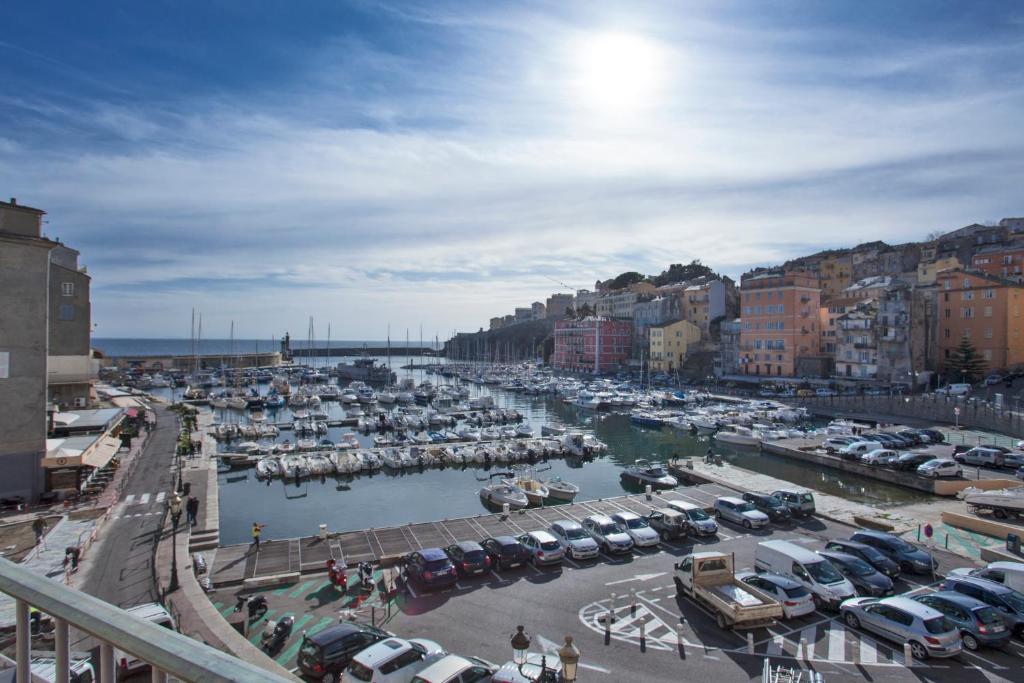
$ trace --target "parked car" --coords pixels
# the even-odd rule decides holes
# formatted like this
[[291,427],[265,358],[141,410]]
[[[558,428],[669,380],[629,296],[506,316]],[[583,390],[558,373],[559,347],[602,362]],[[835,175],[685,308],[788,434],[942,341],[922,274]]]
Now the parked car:
[[924,443],[923,435],[913,430],[904,430],[897,432],[897,435],[908,441],[911,446],[916,446]]
[[823,445],[826,449],[831,448],[837,450],[839,450],[853,443],[864,440],[860,437],[843,435],[839,435],[830,437],[823,442]]
[[772,492],[772,495],[779,498],[787,505],[794,516],[810,516],[814,514],[816,510],[815,500],[812,492],[808,491],[792,490],[779,490]]
[[945,442],[945,435],[940,431],[932,429],[920,429],[919,432],[925,435],[930,439],[930,443],[941,443]]
[[689,523],[691,532],[698,536],[705,537],[717,534],[718,530],[718,523],[706,512],[704,508],[693,503],[682,501],[669,501],[666,505],[670,508],[678,510],[686,516]]
[[561,520],[554,522],[548,529],[561,545],[567,556],[574,560],[597,558],[600,550],[597,543],[578,522],[569,520]]
[[405,569],[407,580],[423,588],[447,587],[457,582],[458,574],[456,567],[442,548],[428,548],[408,554],[405,561]]
[[659,537],[662,541],[667,541],[684,538],[688,535],[689,523],[685,515],[676,509],[665,507],[652,510],[645,518],[651,529],[658,533]]
[[303,675],[310,678],[338,681],[354,655],[374,644],[393,635],[390,633],[366,624],[345,621],[328,627],[316,633],[303,635],[297,658],[297,665]]
[[1024,465],[1024,452],[1018,451],[1013,451],[1003,454],[1003,466],[1015,470]]
[[1002,451],[996,448],[984,446],[977,446],[961,453],[955,453],[953,457],[955,461],[965,464],[980,466],[998,467],[1002,465],[1004,461],[1004,456]]
[[960,593],[949,591],[940,591],[915,597],[915,600],[941,613],[955,626],[959,629],[963,645],[967,650],[976,651],[982,646],[1000,648],[1008,644],[1012,634],[1006,627],[997,610],[981,601]]
[[1005,585],[1018,591],[1024,592],[1024,562],[1002,561],[990,562],[985,568],[960,568],[951,570],[947,576],[973,576]]
[[853,629],[862,628],[891,641],[909,645],[914,658],[921,660],[931,657],[949,657],[958,655],[961,651],[960,633],[941,613],[928,606],[905,597],[872,598],[860,597],[845,601],[839,610],[847,626]]
[[634,544],[632,539],[622,526],[606,515],[592,515],[585,518],[582,523],[583,527],[606,553],[630,553]]
[[860,558],[882,573],[890,578],[896,578],[899,574],[899,565],[880,551],[868,545],[856,541],[839,539],[827,541],[825,550],[845,553]]
[[438,643],[425,639],[414,639],[388,638],[356,654],[345,671],[344,678],[369,683],[409,683],[415,675],[448,654]]
[[1015,477],[1019,479],[1024,480],[1024,466],[1021,466],[1021,467],[1017,469],[1015,473]]
[[636,514],[631,512],[620,512],[612,515],[612,519],[621,525],[632,539],[636,547],[649,547],[658,545],[660,538],[658,532],[651,528],[647,521]]
[[905,471],[916,471],[919,466],[936,458],[933,453],[911,452],[901,454],[893,466],[895,469]]
[[986,377],[984,381],[985,385],[989,386],[997,384],[1004,381],[1004,376],[998,373],[992,373]]
[[971,390],[971,385],[966,383],[954,383],[939,388],[934,392],[937,394],[949,396],[960,397],[967,396]]
[[751,492],[742,493],[742,499],[753,505],[755,509],[767,515],[770,521],[777,523],[789,522],[793,517],[788,505],[783,502],[780,498],[770,494]]
[[962,477],[963,473],[963,469],[957,462],[947,459],[936,458],[924,463],[917,468],[917,473],[925,476],[934,478],[947,477]]
[[737,497],[721,497],[715,500],[714,508],[717,517],[743,526],[748,529],[759,529],[764,527],[770,522],[767,515],[755,509],[754,505]]
[[857,590],[859,594],[875,597],[885,597],[893,594],[893,581],[887,576],[879,572],[870,564],[855,556],[840,552],[825,550],[817,553],[830,561],[839,571]]
[[819,397],[825,397],[838,396],[837,392],[833,389],[829,388],[817,388],[815,391],[815,395]]
[[[175,621],[166,608],[158,602],[140,604],[127,608],[126,612],[138,618],[143,619],[172,631],[176,630]],[[124,677],[133,672],[145,669],[149,666],[146,662],[126,652],[115,649],[114,654],[121,676]]]
[[796,393],[798,397],[812,397],[816,395],[816,391],[809,389],[798,389]]
[[422,670],[412,679],[411,683],[488,683],[493,675],[499,667],[489,662],[475,657],[466,657],[450,654],[437,660]]
[[779,574],[796,581],[809,590],[812,594],[815,605],[836,610],[843,601],[856,595],[854,586],[825,558],[805,547],[788,541],[773,540],[758,543],[755,550],[754,568],[757,573],[769,572]]
[[490,570],[491,560],[480,544],[474,541],[465,541],[448,547],[445,551],[460,575],[465,576],[481,575]]
[[877,441],[858,441],[841,448],[839,452],[844,458],[847,456],[853,456],[858,459],[863,455],[883,448],[882,444]]
[[1024,594],[1002,584],[989,580],[971,576],[948,576],[942,584],[942,590],[956,592],[978,600],[995,608],[1006,625],[1016,636],[1024,638]]
[[797,581],[774,573],[737,572],[736,578],[762,591],[775,598],[783,607],[784,618],[789,619],[813,613],[815,608],[811,593]]
[[486,539],[480,544],[492,561],[492,567],[499,569],[510,569],[522,566],[529,559],[527,551],[517,539],[511,536],[499,536]]
[[897,563],[903,572],[930,573],[938,567],[938,562],[929,554],[895,535],[883,532],[871,530],[860,530],[851,535],[851,540],[857,541],[875,548]]
[[519,541],[529,553],[533,564],[538,565],[561,564],[564,556],[564,551],[558,540],[550,532],[541,530],[529,532],[518,537]]
[[883,448],[871,451],[862,455],[861,462],[868,465],[881,466],[886,466],[895,465],[898,461],[900,453],[893,450]]

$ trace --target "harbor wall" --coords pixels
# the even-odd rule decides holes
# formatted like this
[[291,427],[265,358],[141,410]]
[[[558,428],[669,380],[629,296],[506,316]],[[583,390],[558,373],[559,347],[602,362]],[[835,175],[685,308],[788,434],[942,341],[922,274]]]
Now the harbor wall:
[[[147,372],[152,371],[159,372],[171,369],[190,371],[196,370],[196,356],[111,356],[106,359],[105,365],[114,365],[120,369],[139,368]],[[272,353],[216,354],[202,355],[198,356],[198,370],[212,370],[224,367],[236,368],[275,367],[282,364],[282,354],[278,352]]]
[[553,353],[554,341],[553,333],[556,319],[542,319],[515,323],[493,330],[481,330],[475,333],[460,333],[445,342],[444,354],[451,360],[507,361],[526,360],[541,356],[546,362]]
[[[1006,539],[1008,534],[1021,534],[1021,530],[1018,526],[971,515],[946,511],[942,511],[941,516],[942,522],[951,526],[971,531],[995,538]],[[1015,561],[1020,561],[1018,557]]]
[[[291,348],[289,352],[293,358],[310,357],[361,356],[365,355],[384,356],[387,352],[386,347],[374,347],[370,348],[363,346],[359,347],[324,347],[302,348]],[[414,356],[421,357],[428,356],[433,357],[439,355],[438,351],[430,347],[419,346],[406,348],[405,346],[394,345],[391,349],[391,355],[397,357]]]

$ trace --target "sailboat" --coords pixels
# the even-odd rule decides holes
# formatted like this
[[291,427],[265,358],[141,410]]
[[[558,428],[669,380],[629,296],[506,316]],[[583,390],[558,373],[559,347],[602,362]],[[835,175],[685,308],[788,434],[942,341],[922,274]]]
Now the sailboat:
[[394,390],[390,379],[394,376],[391,369],[390,348],[390,326],[388,326],[387,345],[387,360],[388,376],[389,380],[387,384],[381,391],[377,393],[377,399],[379,403],[388,405],[393,404],[397,401],[397,395]]

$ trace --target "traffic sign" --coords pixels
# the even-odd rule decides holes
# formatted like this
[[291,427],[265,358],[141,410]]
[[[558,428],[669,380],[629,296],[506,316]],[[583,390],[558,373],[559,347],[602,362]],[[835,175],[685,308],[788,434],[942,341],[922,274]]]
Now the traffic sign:
[[924,534],[928,539],[932,538],[933,534],[933,528],[930,523],[926,523],[923,528]]
[[960,408],[958,407],[954,407],[954,413],[957,417],[960,413]]

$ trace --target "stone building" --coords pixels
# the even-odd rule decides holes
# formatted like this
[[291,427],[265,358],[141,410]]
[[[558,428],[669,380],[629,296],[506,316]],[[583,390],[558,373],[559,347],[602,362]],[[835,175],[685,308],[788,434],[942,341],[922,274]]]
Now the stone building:
[[96,361],[92,361],[90,348],[91,332],[90,276],[78,262],[79,252],[62,245],[52,248],[49,278],[49,324],[48,373],[49,401],[62,409],[86,407],[90,399],[92,384],[97,375]]

